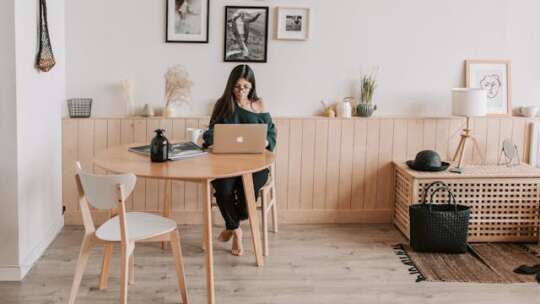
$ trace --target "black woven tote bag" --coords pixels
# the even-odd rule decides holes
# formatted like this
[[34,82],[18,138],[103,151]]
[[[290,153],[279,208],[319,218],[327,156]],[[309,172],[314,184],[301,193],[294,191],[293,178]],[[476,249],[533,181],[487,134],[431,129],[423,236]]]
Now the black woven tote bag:
[[[468,228],[470,213],[470,208],[463,205],[456,204],[455,197],[446,184],[440,181],[438,181],[429,185],[424,192],[422,202],[409,206],[410,228],[410,240],[411,246],[415,251],[422,252],[453,253],[463,253],[467,251],[467,244]],[[446,191],[448,194],[448,204],[433,204],[433,196],[440,191]],[[426,200],[429,191],[436,186],[438,187],[431,192],[430,201]]]

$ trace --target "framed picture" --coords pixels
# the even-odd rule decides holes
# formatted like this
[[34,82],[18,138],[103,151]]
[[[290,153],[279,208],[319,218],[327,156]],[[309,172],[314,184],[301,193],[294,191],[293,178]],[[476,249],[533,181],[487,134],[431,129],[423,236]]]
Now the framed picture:
[[209,4],[210,0],[166,0],[166,42],[187,43],[208,43],[209,31]]
[[224,56],[224,62],[267,62],[268,26],[268,7],[256,6],[225,6],[225,13]]
[[277,7],[276,38],[283,40],[306,40],[309,38],[310,22],[310,8]]
[[511,62],[503,60],[466,60],[466,86],[470,88],[481,88],[487,90],[488,100],[488,104],[487,109],[488,115],[512,115],[511,100]]
[[535,167],[540,168],[540,123],[538,122],[532,122],[530,128],[531,132],[530,133],[530,143],[529,160],[529,164]]

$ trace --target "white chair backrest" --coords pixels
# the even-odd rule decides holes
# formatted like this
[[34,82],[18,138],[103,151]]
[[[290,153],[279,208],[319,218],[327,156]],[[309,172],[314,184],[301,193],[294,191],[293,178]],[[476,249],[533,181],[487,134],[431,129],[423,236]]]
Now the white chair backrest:
[[109,175],[96,175],[83,172],[80,165],[77,161],[77,173],[79,176],[85,197],[90,204],[96,208],[101,209],[112,209],[117,207],[119,197],[117,185],[122,185],[124,198],[125,199],[129,196],[135,187],[136,177],[134,174]]

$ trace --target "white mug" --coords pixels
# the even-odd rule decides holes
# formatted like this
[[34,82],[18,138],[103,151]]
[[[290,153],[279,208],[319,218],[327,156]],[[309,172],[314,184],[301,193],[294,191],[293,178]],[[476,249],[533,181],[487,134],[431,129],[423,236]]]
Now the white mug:
[[204,131],[204,129],[192,128],[187,128],[188,135],[188,139],[189,137],[193,143],[198,144],[199,144],[200,137],[201,137]]

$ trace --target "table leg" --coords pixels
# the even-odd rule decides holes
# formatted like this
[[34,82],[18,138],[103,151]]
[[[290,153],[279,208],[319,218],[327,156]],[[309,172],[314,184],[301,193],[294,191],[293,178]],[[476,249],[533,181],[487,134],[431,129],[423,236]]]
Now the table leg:
[[203,186],[204,199],[203,214],[204,235],[206,260],[207,274],[207,283],[208,303],[211,304],[215,303],[214,285],[213,262],[212,230],[211,189],[211,185],[208,179]]
[[243,186],[248,210],[250,226],[251,229],[253,245],[255,253],[257,266],[262,267],[264,264],[260,234],[258,221],[257,214],[257,210],[254,191],[253,192],[254,187],[253,182],[252,173],[242,175]]
[[[165,183],[163,207],[162,216],[169,218],[172,212],[171,194],[172,189],[172,181],[170,180],[165,180]],[[161,246],[163,250],[167,249],[167,241],[161,241]]]

